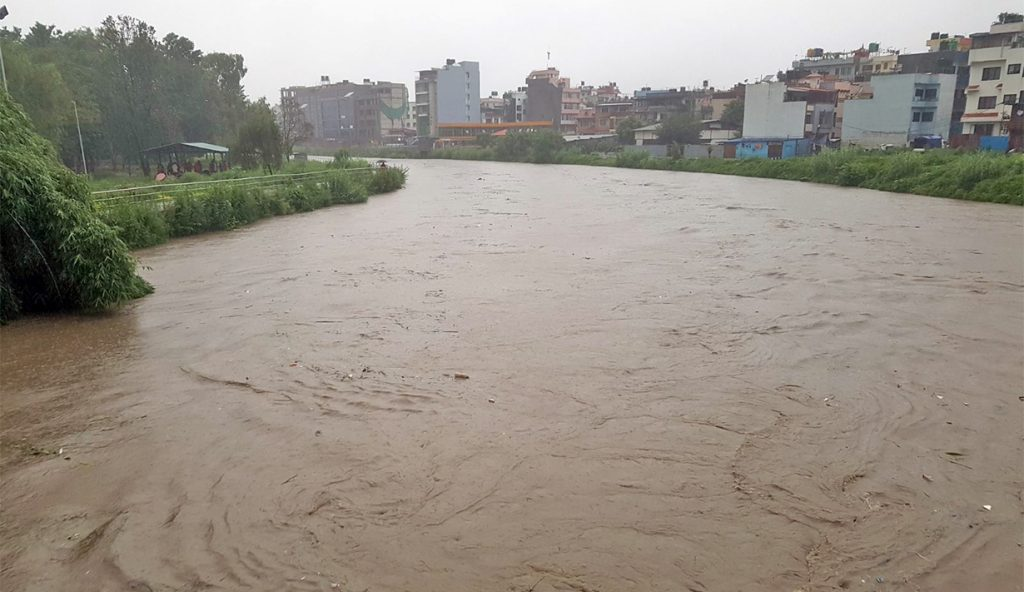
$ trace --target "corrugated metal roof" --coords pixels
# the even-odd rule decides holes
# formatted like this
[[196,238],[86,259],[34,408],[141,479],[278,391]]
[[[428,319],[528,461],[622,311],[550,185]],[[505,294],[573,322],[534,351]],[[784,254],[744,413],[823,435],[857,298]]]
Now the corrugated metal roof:
[[188,146],[209,151],[210,152],[226,153],[230,151],[228,148],[223,146],[202,142],[186,142],[181,144]]
[[182,152],[223,153],[228,153],[229,149],[223,146],[202,142],[179,142],[145,149],[143,153],[170,152],[177,148]]

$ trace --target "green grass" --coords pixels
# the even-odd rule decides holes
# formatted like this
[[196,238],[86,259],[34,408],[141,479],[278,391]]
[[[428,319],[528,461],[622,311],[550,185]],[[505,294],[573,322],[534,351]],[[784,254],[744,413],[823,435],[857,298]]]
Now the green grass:
[[[286,180],[282,183],[262,186],[233,186],[227,183],[210,188],[175,193],[170,201],[133,202],[129,201],[113,206],[97,208],[102,219],[117,232],[118,237],[132,249],[148,247],[166,242],[169,238],[237,228],[265,218],[313,210],[334,205],[367,202],[368,196],[397,190],[406,184],[406,170],[396,167],[372,170],[344,170],[369,166],[364,160],[347,160],[342,163],[335,163],[331,168],[336,170],[313,180]],[[291,173],[309,169],[321,170],[325,167],[293,167]]]
[[384,149],[359,152],[365,156],[392,158],[427,158],[568,164],[720,174],[792,180],[967,200],[1024,205],[1024,155],[945,150],[878,152],[855,150],[830,151],[814,156],[777,160],[753,159],[688,159],[654,158],[641,151],[624,151],[611,155],[581,152],[563,145],[552,151],[547,146],[544,154],[538,154],[529,141],[520,140],[502,150],[503,142],[495,142],[489,147],[466,147],[424,152]]

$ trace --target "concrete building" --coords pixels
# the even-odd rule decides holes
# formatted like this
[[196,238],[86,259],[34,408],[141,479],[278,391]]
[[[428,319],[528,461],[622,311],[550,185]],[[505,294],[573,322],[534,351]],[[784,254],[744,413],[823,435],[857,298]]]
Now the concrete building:
[[844,145],[868,148],[877,148],[884,145],[909,146],[917,137],[938,136],[948,141],[956,83],[956,76],[952,74],[892,74],[883,76],[877,76],[872,79],[873,95],[869,98],[857,98],[846,101],[842,133]]
[[526,107],[527,103],[527,86],[518,87],[516,91],[507,91],[503,96],[506,111],[505,116],[505,121],[510,122],[520,122],[527,121],[527,111]]
[[743,133],[744,138],[810,138],[815,144],[824,145],[833,137],[835,129],[836,91],[826,89],[790,86],[784,82],[770,82],[745,86]]
[[417,135],[421,137],[436,137],[439,123],[479,123],[481,118],[480,111],[480,83],[478,62],[470,61],[457,62],[453,59],[448,59],[443,67],[421,70],[416,82],[415,113]]
[[410,125],[408,91],[404,84],[364,79],[361,84],[345,80],[339,83],[330,83],[329,77],[323,76],[319,86],[294,86],[281,89],[281,101],[292,100],[297,104],[305,120],[311,124],[313,143],[328,146],[383,144],[404,136],[406,130]]
[[1024,103],[1024,30],[1024,22],[994,24],[988,33],[971,34],[971,49],[969,53],[969,81],[966,91],[966,108],[962,118],[964,133],[980,136],[1003,136],[1009,134],[1009,126],[1014,104]]
[[498,91],[492,91],[491,95],[480,99],[481,122],[486,124],[506,122],[506,102],[504,98],[498,95]]
[[526,121],[551,121],[553,126],[556,131],[560,130],[562,121],[563,90],[559,85],[560,73],[556,68],[550,67],[544,70],[536,70],[530,73],[526,79],[527,88]]
[[[944,137],[953,138],[963,133],[962,116],[966,109],[967,100],[966,89],[969,83],[970,71],[968,60],[969,55],[968,50],[950,49],[932,51],[930,44],[928,52],[909,54],[901,54],[898,59],[900,74],[951,74],[956,76],[952,113],[949,132]],[[969,44],[958,43],[957,47],[969,46]]]
[[806,73],[817,74],[834,77],[835,79],[854,81],[860,71],[860,61],[870,56],[869,51],[864,49],[844,52],[824,52],[820,47],[807,50],[807,56],[792,62],[792,69]]
[[595,126],[596,130],[605,131],[615,131],[621,121],[630,117],[635,117],[635,113],[632,102],[624,101],[610,102],[598,103],[595,107]]
[[899,54],[895,52],[888,53],[878,53],[869,55],[861,59],[858,66],[859,70],[859,75],[854,79],[863,80],[870,80],[872,76],[883,74],[891,74],[899,71]]
[[696,116],[698,112],[698,98],[695,93],[687,91],[685,88],[653,89],[649,87],[644,87],[633,93],[633,108],[637,116],[645,123],[656,123],[674,115],[687,115]]
[[955,35],[951,36],[946,33],[934,32],[926,42],[927,52],[943,52],[947,51],[968,52],[971,46],[971,41],[970,37],[959,35]]

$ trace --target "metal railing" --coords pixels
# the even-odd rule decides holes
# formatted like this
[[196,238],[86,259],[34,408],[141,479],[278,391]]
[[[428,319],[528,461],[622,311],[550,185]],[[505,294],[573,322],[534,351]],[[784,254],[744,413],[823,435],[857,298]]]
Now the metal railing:
[[91,193],[93,203],[102,208],[111,207],[126,203],[152,203],[156,204],[173,200],[176,194],[191,193],[201,194],[208,190],[220,187],[242,187],[261,190],[288,184],[298,181],[312,180],[318,183],[322,182],[323,177],[334,174],[352,171],[371,171],[377,167],[368,167],[331,169],[297,173],[264,175],[236,178],[186,182],[175,182],[95,191]]

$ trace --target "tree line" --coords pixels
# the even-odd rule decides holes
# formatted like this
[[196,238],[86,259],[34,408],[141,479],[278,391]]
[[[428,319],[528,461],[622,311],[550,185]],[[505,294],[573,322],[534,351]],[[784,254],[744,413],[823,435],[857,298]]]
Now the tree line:
[[245,94],[243,79],[247,71],[242,54],[214,52],[204,53],[189,38],[169,32],[160,39],[154,27],[131,16],[108,16],[98,27],[65,31],[38,22],[27,31],[4,28],[0,32],[10,97],[23,106],[36,130],[53,144],[65,165],[83,172],[74,110],[76,104],[86,156],[90,170],[96,161],[104,161],[114,168],[140,167],[146,175],[150,172],[142,153],[146,148],[181,141],[201,141],[230,145],[235,163],[274,166],[281,161],[281,137],[271,106],[263,99],[252,101]]

